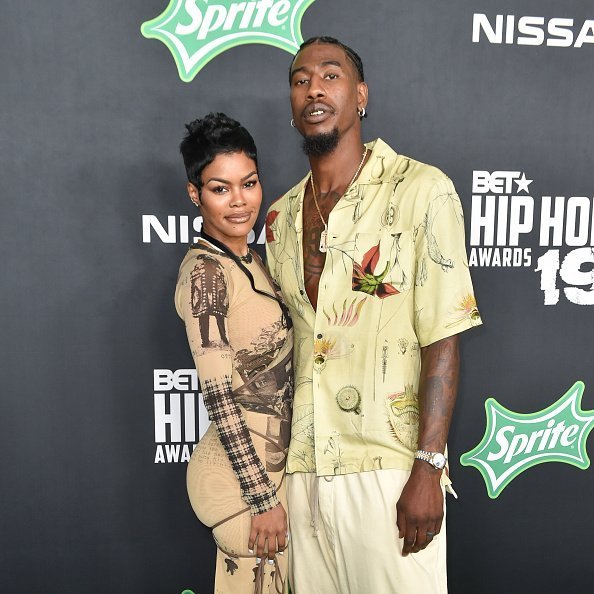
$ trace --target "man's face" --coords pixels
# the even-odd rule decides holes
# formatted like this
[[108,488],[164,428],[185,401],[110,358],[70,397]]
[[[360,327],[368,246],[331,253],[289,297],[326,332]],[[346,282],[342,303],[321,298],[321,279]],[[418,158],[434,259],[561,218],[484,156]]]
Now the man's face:
[[359,126],[358,109],[367,105],[367,85],[358,81],[358,75],[355,67],[341,48],[332,44],[314,43],[301,50],[294,61],[291,73],[291,86],[290,99],[295,126],[304,137],[313,137],[338,131],[339,138],[353,128]]

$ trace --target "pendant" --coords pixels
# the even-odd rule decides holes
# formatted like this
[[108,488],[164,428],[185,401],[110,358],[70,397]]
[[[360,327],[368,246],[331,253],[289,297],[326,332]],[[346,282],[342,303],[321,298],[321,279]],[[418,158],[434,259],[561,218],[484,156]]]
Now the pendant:
[[327,252],[327,229],[325,228],[321,233],[319,247],[319,251],[323,253]]

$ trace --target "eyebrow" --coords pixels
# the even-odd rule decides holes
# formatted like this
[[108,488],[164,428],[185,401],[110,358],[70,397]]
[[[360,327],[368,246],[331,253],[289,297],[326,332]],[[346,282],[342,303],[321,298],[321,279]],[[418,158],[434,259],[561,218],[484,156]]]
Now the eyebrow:
[[[338,61],[334,60],[327,60],[320,63],[320,66],[324,67],[327,66],[334,66],[338,67],[342,69],[343,68],[342,64]],[[309,69],[305,66],[300,66],[302,67],[295,68],[291,73],[291,79],[295,73],[302,71],[306,71]]]
[[[222,179],[223,178],[212,177],[206,181],[206,185],[212,181],[216,181],[222,183],[229,184],[229,186],[232,182],[228,180]],[[258,172],[254,170],[253,170],[245,176],[240,179],[241,182],[245,181]]]

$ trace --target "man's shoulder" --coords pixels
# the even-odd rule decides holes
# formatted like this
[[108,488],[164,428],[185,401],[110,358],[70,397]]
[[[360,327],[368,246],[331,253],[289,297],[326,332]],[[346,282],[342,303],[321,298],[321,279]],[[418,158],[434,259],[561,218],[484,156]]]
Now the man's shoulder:
[[290,198],[298,196],[302,190],[309,176],[309,173],[301,180],[286,192],[282,195],[273,201],[269,206],[267,210],[268,214],[275,212],[282,211],[286,209]]
[[443,186],[445,187],[451,184],[451,180],[442,170],[435,166],[421,161],[405,154],[400,153],[382,140],[378,138],[374,144],[375,149],[374,153],[381,157],[385,166],[387,178],[392,181],[396,178],[400,178],[400,182],[406,180],[411,184],[419,184],[427,188]]

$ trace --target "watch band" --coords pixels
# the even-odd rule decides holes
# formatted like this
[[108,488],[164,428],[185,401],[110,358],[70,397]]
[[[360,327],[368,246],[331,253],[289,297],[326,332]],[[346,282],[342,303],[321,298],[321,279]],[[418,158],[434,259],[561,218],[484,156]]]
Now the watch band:
[[417,450],[414,457],[417,459],[424,461],[428,463],[432,466],[437,469],[442,469],[445,467],[447,460],[444,455],[440,452],[433,452],[422,450]]

